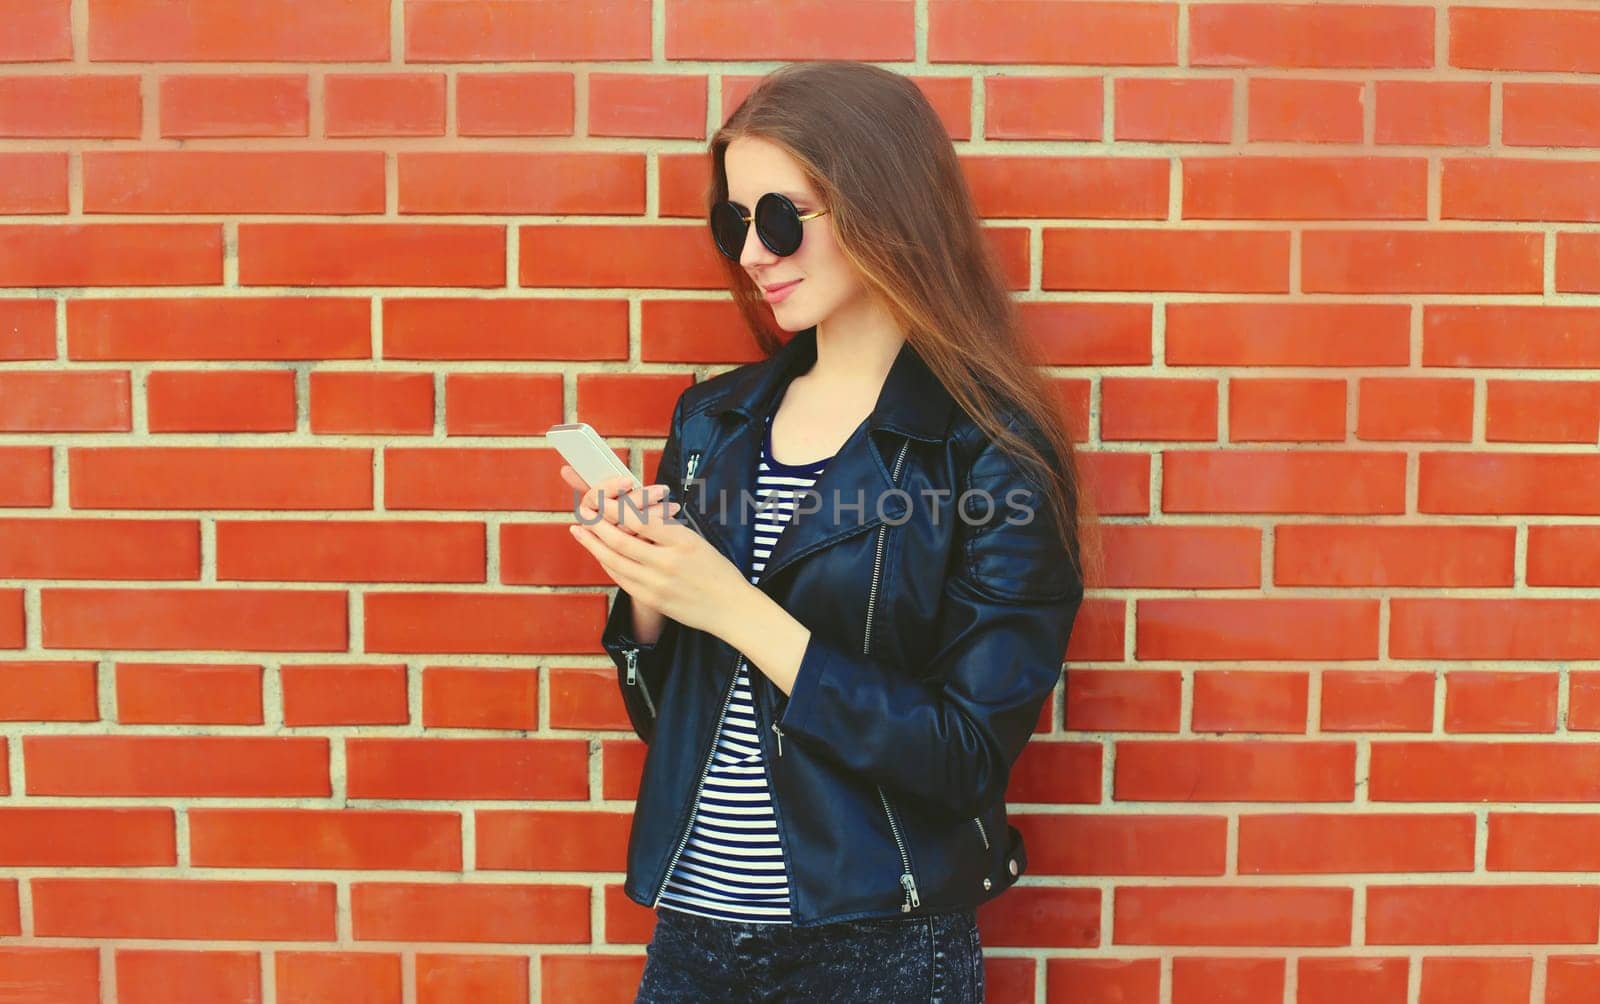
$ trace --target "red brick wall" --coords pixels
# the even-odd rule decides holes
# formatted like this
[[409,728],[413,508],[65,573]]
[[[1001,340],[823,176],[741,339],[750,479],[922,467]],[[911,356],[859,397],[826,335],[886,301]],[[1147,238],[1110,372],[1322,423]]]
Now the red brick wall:
[[0,6],[0,768],[0,1002],[380,1001],[630,1001],[653,917],[619,893],[640,757],[597,640],[610,582],[570,535],[549,423],[585,419],[652,471],[673,399],[691,382],[756,357],[729,304],[700,214],[708,132],[771,65],[807,57],[874,60],[912,76],[942,115],[1083,443],[1084,468],[1105,526],[1107,580],[1090,591],[1071,644],[1068,675],[1010,789],[1031,872],[981,913],[991,1001],[1066,1004],[1569,1004],[1600,999],[1600,380],[1600,6],[1576,0],[1546,5],[878,0],[8,0]]

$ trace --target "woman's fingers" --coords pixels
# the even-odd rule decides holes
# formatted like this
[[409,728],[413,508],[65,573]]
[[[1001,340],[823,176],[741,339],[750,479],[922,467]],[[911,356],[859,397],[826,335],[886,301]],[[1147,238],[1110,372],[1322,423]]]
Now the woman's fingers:
[[574,505],[587,505],[593,508],[596,504],[596,498],[602,491],[609,498],[614,498],[634,486],[635,479],[630,475],[618,475],[592,485],[586,482],[570,464],[563,464],[558,467],[558,472],[563,481],[574,490]]
[[586,487],[581,498],[582,504],[592,509],[600,510],[602,502],[608,507],[614,507],[619,496],[627,492],[634,485],[631,477],[625,478],[619,475]]
[[641,574],[645,568],[640,563],[621,553],[602,538],[603,534],[619,535],[631,539],[630,535],[602,521],[591,526],[573,523],[570,527],[571,532],[596,559],[613,582],[634,596],[643,596],[647,591]]
[[[666,485],[641,486],[615,493],[597,491],[595,503],[585,508],[584,513],[586,520],[603,514],[605,519],[615,525],[634,532],[643,520],[651,518],[650,507],[658,505],[667,497]],[[605,505],[603,511],[598,507],[601,502]]]
[[571,487],[581,494],[589,489],[589,485],[585,482],[569,464],[561,464],[558,470],[560,477]]
[[650,487],[635,483],[633,479],[620,476],[607,481],[601,481],[592,488],[584,499],[592,510],[605,513],[605,519],[617,524],[626,519],[629,507],[644,508],[650,494]]
[[586,520],[593,520],[600,515],[614,524],[628,527],[637,526],[640,512],[665,498],[668,493],[665,484],[640,485],[632,475],[618,475],[592,485],[585,482],[569,464],[561,464],[558,471],[563,480],[578,493],[576,501],[578,513]]
[[667,536],[681,528],[672,526],[674,515],[680,511],[680,503],[667,501],[664,497],[644,512],[643,519],[631,523],[627,528],[656,545],[667,542]]
[[604,520],[600,520],[585,527],[590,531],[604,544],[620,556],[636,563],[645,558],[646,549],[656,546],[653,542]]

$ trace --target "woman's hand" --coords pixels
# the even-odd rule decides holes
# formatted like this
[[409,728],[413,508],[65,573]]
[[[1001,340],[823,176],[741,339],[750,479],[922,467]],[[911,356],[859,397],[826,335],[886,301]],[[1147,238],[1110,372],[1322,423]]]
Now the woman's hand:
[[[738,609],[740,593],[753,588],[745,575],[704,538],[673,517],[679,504],[666,502],[667,485],[636,486],[631,476],[619,476],[589,487],[568,464],[559,470],[564,480],[582,494],[571,530],[614,582],[638,602],[655,609],[683,625],[721,636],[730,613]],[[603,494],[605,505],[603,514],[598,505]]]

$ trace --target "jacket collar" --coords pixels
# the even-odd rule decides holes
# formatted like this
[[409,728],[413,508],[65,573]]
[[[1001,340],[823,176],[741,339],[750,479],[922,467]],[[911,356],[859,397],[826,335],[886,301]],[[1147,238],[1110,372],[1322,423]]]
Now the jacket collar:
[[[865,422],[870,430],[886,429],[921,441],[938,442],[946,437],[953,399],[908,340],[903,342],[885,379],[877,403]],[[777,398],[792,377],[808,370],[817,358],[815,325],[794,333],[774,354],[735,373],[719,404],[719,414],[737,413],[747,420],[764,418],[776,404]]]
[[[813,512],[797,513],[781,534],[761,574],[763,583],[791,562],[898,516],[896,500],[885,494],[897,486],[895,460],[907,438],[937,444],[947,439],[954,400],[908,341],[903,343],[884,381],[874,408],[829,461],[813,488],[824,504]],[[744,571],[754,536],[753,514],[742,509],[740,492],[754,493],[754,476],[760,452],[764,421],[790,379],[809,368],[816,358],[815,327],[796,332],[772,356],[734,371],[723,394],[708,407],[708,413],[729,420],[714,433],[697,469],[696,490],[686,493],[685,502],[707,533],[708,540]],[[864,513],[847,508],[858,499],[865,502]]]

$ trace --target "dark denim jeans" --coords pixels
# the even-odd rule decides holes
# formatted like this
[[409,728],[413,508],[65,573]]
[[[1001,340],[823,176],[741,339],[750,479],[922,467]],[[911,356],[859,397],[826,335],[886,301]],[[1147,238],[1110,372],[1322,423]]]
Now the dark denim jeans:
[[982,954],[974,909],[901,918],[867,918],[806,927],[713,919],[660,907],[635,1004],[669,1004],[711,1002],[903,1002],[914,1004],[982,1004],[984,996]]

